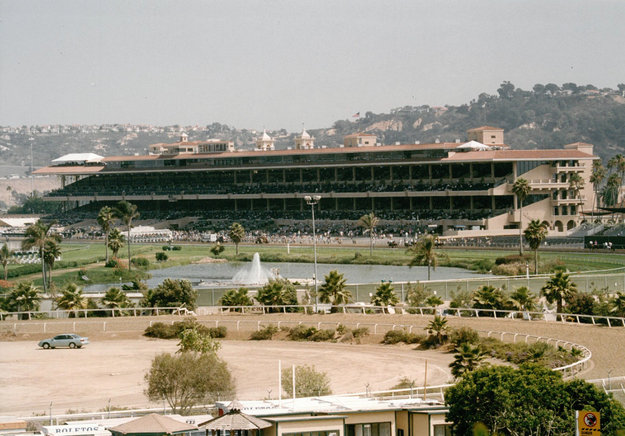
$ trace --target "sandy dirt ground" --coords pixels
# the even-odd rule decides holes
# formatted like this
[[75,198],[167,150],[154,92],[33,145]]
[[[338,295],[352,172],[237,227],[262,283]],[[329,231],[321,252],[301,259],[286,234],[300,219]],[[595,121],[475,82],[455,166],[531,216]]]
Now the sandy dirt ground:
[[[163,352],[176,352],[177,341],[145,339],[97,340],[82,349],[61,349],[47,350],[39,349],[34,341],[1,342],[0,369],[0,384],[2,391],[0,398],[0,414],[27,416],[33,413],[47,413],[52,401],[53,412],[64,413],[68,410],[93,411],[105,408],[110,398],[111,406],[136,407],[157,407],[161,404],[151,404],[143,393],[145,387],[144,376],[154,355]],[[448,365],[452,359],[452,355],[433,352],[417,353],[408,347],[383,347],[376,345],[361,345],[283,342],[223,341],[220,356],[227,361],[236,381],[238,399],[278,398],[278,360],[284,368],[294,365],[308,364],[328,374],[334,393],[364,392],[368,383],[371,390],[385,389],[395,385],[403,375],[423,384],[424,359],[428,359],[428,384],[444,384],[449,378]]]
[[[153,357],[160,352],[175,352],[178,341],[148,339],[140,336],[150,318],[127,318],[112,320],[76,320],[76,332],[90,337],[92,343],[80,350],[59,349],[43,351],[36,346],[37,340],[74,329],[73,321],[47,321],[44,335],[41,321],[19,324],[17,335],[7,333],[15,324],[6,322],[0,324],[0,333],[4,331],[0,344],[0,414],[29,416],[33,413],[47,413],[51,402],[54,413],[63,413],[70,409],[92,411],[105,408],[110,400],[112,406],[128,407],[161,406],[149,403],[144,395],[144,376]],[[428,385],[447,383],[450,379],[448,365],[453,359],[452,354],[433,351],[416,351],[410,346],[379,346],[381,334],[368,336],[362,344],[302,343],[281,341],[261,342],[238,340],[248,337],[250,326],[271,321],[321,323],[323,329],[339,322],[351,327],[367,325],[373,333],[373,325],[378,323],[378,333],[382,333],[393,325],[411,325],[415,332],[422,331],[431,318],[408,315],[331,315],[311,316],[277,314],[273,315],[221,315],[198,317],[199,321],[209,325],[217,322],[228,327],[228,336],[236,340],[223,340],[220,354],[228,363],[237,383],[238,399],[276,398],[278,390],[278,359],[284,368],[296,364],[310,364],[327,373],[334,393],[363,392],[367,386],[372,390],[388,389],[405,376],[422,385],[424,376],[424,360],[428,360]],[[485,319],[460,319],[448,317],[451,327],[468,326],[478,330],[516,332],[568,340],[588,347],[593,353],[591,364],[579,376],[586,379],[625,375],[625,328],[608,328],[588,325]],[[160,317],[158,321],[174,321],[171,317]],[[234,328],[240,320],[240,333]]]

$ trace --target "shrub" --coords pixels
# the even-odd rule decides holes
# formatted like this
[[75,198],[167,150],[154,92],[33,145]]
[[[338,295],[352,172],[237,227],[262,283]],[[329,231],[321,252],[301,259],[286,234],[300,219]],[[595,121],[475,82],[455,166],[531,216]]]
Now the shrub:
[[386,333],[381,343],[388,344],[396,344],[402,342],[406,344],[419,344],[424,340],[425,336],[414,333],[410,333],[405,330],[391,330]]
[[171,249],[171,247],[167,245],[168,246],[162,246],[162,250],[165,251],[170,251]]
[[140,268],[147,268],[149,265],[149,261],[147,258],[141,257],[134,257],[136,258],[132,258],[131,262],[133,266]]
[[182,247],[178,245],[176,245],[172,247],[172,250],[175,251],[181,251],[182,249]]
[[299,341],[306,341],[311,336],[317,332],[317,329],[314,327],[307,327],[303,325],[299,325],[290,329],[288,335],[287,335],[290,340]]
[[175,329],[173,325],[165,324],[161,322],[156,322],[151,326],[147,327],[144,332],[144,336],[163,339],[171,339],[176,337]]
[[158,262],[162,262],[167,260],[168,259],[168,255],[162,252],[157,252],[156,254],[155,252],[155,257]]
[[105,263],[105,267],[110,268],[115,268],[117,267],[119,263],[117,259],[116,258],[112,258],[107,262]]
[[278,328],[277,327],[272,325],[268,325],[260,330],[252,333],[250,336],[250,340],[271,340],[276,333],[278,332]]
[[480,337],[477,331],[467,327],[462,327],[457,329],[453,329],[450,334],[450,341],[457,349],[462,343],[476,344],[480,342]]
[[210,248],[211,253],[216,256],[220,255],[225,249],[225,247],[219,243],[217,243]]
[[532,262],[532,258],[531,254],[517,255],[519,254],[513,254],[504,257],[500,257],[496,258],[495,263],[497,265],[520,263],[524,264]]
[[354,338],[358,338],[363,337],[369,335],[369,329],[366,327],[363,327],[359,328],[351,330],[351,332]]
[[335,335],[335,330],[328,329],[325,329],[321,330],[317,330],[309,336],[308,340],[316,342],[321,342],[333,340]]
[[504,263],[506,264],[495,265],[492,269],[492,273],[496,275],[514,276],[519,275],[525,274],[526,270],[526,264],[516,263]]
[[194,319],[190,318],[183,321],[175,322],[171,325],[160,322],[155,323],[144,331],[144,336],[165,339],[170,339],[179,338],[182,332],[186,330],[196,330],[198,333],[208,335],[212,338],[225,338],[227,334],[227,328],[224,326],[210,328],[200,324]]

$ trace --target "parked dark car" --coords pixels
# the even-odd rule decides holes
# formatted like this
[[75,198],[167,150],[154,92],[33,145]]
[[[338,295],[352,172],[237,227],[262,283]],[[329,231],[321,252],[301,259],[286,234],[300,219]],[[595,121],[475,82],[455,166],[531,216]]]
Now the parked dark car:
[[79,348],[90,343],[87,337],[82,337],[76,334],[61,334],[52,338],[41,340],[38,345],[45,349],[61,347]]

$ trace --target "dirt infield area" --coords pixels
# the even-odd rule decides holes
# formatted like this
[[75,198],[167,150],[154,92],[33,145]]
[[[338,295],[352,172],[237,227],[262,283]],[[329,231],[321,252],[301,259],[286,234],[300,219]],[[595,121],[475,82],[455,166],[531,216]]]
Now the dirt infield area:
[[[408,315],[333,315],[311,316],[282,314],[257,316],[228,315],[199,317],[199,321],[210,325],[216,323],[227,326],[229,339],[223,341],[219,355],[227,361],[237,383],[237,398],[242,399],[276,398],[278,391],[278,360],[284,369],[291,365],[309,364],[328,374],[334,394],[387,389],[404,376],[423,384],[425,359],[428,363],[428,385],[447,383],[450,379],[448,364],[453,360],[452,354],[435,351],[416,351],[410,346],[389,346],[379,345],[382,334],[392,326],[411,325],[414,331],[421,331],[431,318]],[[163,352],[175,352],[178,341],[149,339],[140,336],[150,318],[111,318],[104,320],[77,320],[75,327],[77,333],[90,337],[91,343],[82,349],[41,350],[37,346],[37,340],[74,329],[73,321],[47,321],[45,327],[38,321],[15,324],[0,323],[2,338],[0,345],[0,414],[28,416],[34,413],[48,413],[51,402],[54,414],[69,411],[94,411],[106,408],[109,401],[112,407],[133,407],[163,406],[150,403],[144,395],[144,376],[154,355]],[[553,323],[484,319],[460,319],[449,317],[449,324],[453,327],[465,325],[480,330],[505,331],[539,335],[572,341],[588,347],[594,353],[591,365],[579,376],[590,378],[625,375],[625,329]],[[275,322],[296,323],[300,320],[313,325],[320,322],[323,329],[341,322],[349,327],[367,326],[372,333],[361,344],[313,343],[278,341],[244,341],[258,323]],[[159,317],[159,321],[170,322],[181,318]]]

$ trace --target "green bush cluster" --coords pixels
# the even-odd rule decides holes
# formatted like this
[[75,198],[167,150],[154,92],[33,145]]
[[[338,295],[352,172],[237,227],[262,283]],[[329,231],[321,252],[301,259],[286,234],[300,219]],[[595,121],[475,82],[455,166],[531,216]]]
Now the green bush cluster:
[[175,246],[165,245],[163,246],[162,247],[162,251],[178,251],[182,250],[182,248],[181,246],[173,245]]
[[147,258],[143,257],[135,257],[131,259],[131,261],[132,265],[139,268],[145,268],[149,267],[150,262]]
[[257,331],[253,332],[250,336],[250,340],[271,340],[276,333],[278,332],[278,328],[272,325],[269,325]]
[[382,342],[385,344],[395,344],[399,343],[412,344],[420,344],[426,337],[426,335],[418,334],[409,332],[404,329],[399,330],[391,330],[387,332],[384,337]]
[[227,329],[225,326],[213,327],[207,327],[199,323],[193,319],[188,319],[183,321],[175,322],[172,324],[166,324],[161,322],[157,322],[145,329],[144,336],[162,339],[171,339],[178,338],[184,330],[193,329],[197,330],[200,334],[206,334],[213,338],[225,338],[227,334]]
[[162,262],[168,260],[168,255],[162,252],[159,252],[155,253],[155,258],[158,262]]
[[115,268],[119,266],[119,263],[117,259],[115,258],[111,258],[105,263],[105,267],[110,268]]

